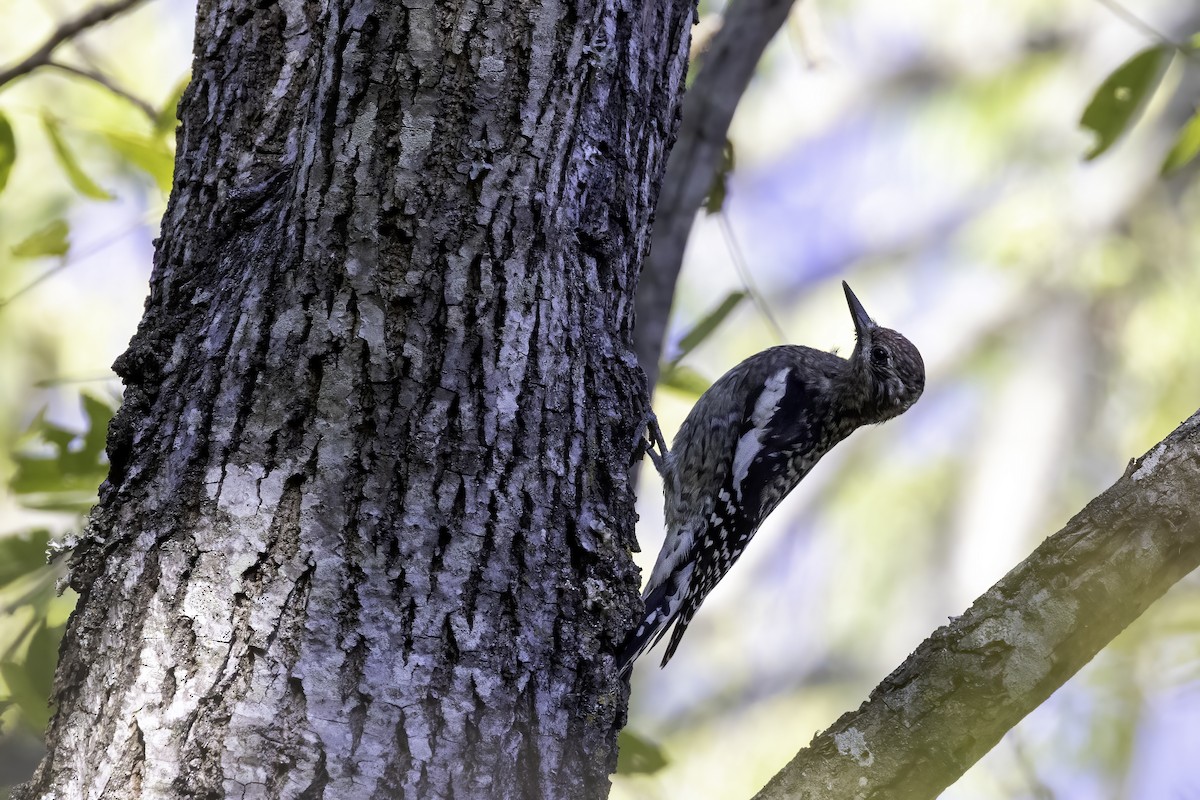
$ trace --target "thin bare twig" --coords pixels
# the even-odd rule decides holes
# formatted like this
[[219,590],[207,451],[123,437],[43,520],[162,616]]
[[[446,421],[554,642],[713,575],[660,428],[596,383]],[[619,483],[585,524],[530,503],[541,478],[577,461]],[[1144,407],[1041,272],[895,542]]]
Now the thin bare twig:
[[43,43],[39,48],[23,60],[9,68],[0,71],[0,88],[40,67],[50,65],[53,52],[62,44],[83,32],[134,8],[146,0],[115,0],[115,2],[96,6],[77,17],[61,24]]
[[81,384],[120,381],[120,377],[115,374],[110,372],[109,374],[90,377],[74,376],[58,376],[42,379],[35,382],[33,386],[40,389],[73,384]]
[[1103,6],[1126,23],[1149,37],[1169,46],[1182,50],[1183,48],[1175,41],[1145,21],[1115,0],[1096,0]]
[[735,266],[745,290],[773,331],[781,345],[789,341],[788,336],[772,312],[756,283],[727,213],[723,209],[718,215],[718,222]]
[[145,221],[138,222],[110,236],[95,243],[87,249],[64,258],[56,265],[13,292],[9,297],[0,300],[0,311],[22,296],[34,289],[41,284],[64,270],[120,241],[144,225]]
[[1186,43],[1182,43],[1172,38],[1150,24],[1116,0],[1098,0],[1096,1],[1131,27],[1137,30],[1149,38],[1157,41],[1162,45],[1172,48],[1182,57],[1194,63],[1200,60],[1196,48]]
[[713,37],[704,54],[700,70],[685,99],[681,126],[669,159],[657,206],[651,249],[643,268],[638,288],[636,313],[635,348],[651,389],[656,382],[667,322],[687,239],[696,213],[709,190],[726,142],[726,135],[738,102],[753,75],[763,50],[786,20],[794,0],[737,0],[726,10],[721,28]]
[[133,104],[147,116],[152,123],[156,121],[158,112],[153,106],[139,97],[118,86],[102,73],[91,69],[75,66],[51,59],[44,65],[52,68],[90,80],[100,85],[109,91]]

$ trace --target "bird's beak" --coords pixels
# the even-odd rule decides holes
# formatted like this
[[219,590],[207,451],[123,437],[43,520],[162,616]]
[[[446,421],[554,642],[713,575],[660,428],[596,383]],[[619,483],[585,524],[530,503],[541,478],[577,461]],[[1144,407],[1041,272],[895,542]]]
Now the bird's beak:
[[844,280],[843,287],[856,331],[856,339],[861,342],[865,340],[869,331],[876,327],[876,323],[871,319],[856,296]]

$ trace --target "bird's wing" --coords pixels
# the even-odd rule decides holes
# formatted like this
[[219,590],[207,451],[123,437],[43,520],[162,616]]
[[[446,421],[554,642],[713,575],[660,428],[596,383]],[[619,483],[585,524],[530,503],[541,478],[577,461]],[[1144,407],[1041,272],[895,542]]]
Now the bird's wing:
[[709,592],[716,586],[740,556],[765,517],[799,481],[823,452],[817,420],[821,412],[810,384],[795,370],[784,366],[765,381],[762,390],[747,400],[731,465],[704,520],[704,525],[692,535],[688,552],[678,560],[688,568],[688,583],[682,599],[666,614],[660,609],[659,618],[665,618],[660,638],[671,621],[675,625],[662,662],[664,667],[675,651],[688,625]]

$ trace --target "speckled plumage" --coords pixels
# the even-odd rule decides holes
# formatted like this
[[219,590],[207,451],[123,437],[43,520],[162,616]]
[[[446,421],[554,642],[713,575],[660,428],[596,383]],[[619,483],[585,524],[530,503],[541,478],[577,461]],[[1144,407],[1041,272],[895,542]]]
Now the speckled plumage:
[[657,461],[664,478],[667,536],[644,594],[646,615],[624,645],[618,664],[624,669],[675,625],[661,664],[667,664],[702,600],[729,570],[764,520],[826,452],[860,426],[884,421],[904,412],[918,399],[924,388],[924,365],[918,350],[898,332],[875,325],[847,285],[843,284],[856,329],[856,346],[849,359],[803,346],[776,346],[747,358],[717,381],[699,399],[676,435],[671,451]]

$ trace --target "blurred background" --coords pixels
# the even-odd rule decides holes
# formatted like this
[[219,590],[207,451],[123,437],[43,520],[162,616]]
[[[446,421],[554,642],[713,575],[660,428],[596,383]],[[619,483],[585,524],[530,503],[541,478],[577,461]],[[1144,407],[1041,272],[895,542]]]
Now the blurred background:
[[[755,351],[786,341],[849,353],[854,333],[838,282],[845,278],[877,321],[906,333],[926,357],[925,397],[901,419],[857,432],[826,457],[770,519],[736,567],[706,601],[667,671],[654,650],[635,669],[629,729],[660,748],[664,767],[615,778],[614,799],[748,798],[818,731],[852,708],[930,632],[973,600],[1199,406],[1200,190],[1194,165],[1159,174],[1200,97],[1196,57],[1166,51],[1161,81],[1126,134],[1094,162],[1083,159],[1096,140],[1078,124],[1095,91],[1124,61],[1166,39],[1183,44],[1200,28],[1200,4],[1178,0],[1009,0],[803,0],[768,50],[729,134],[735,158],[721,212],[698,215],[675,304],[666,359],[679,356],[686,333],[733,292],[757,287],[702,344],[679,359],[690,378],[660,388],[654,403],[669,439],[703,386]],[[138,323],[173,156],[172,111],[190,62],[194,3],[152,0],[56,51],[58,61],[101,73],[128,97],[61,69],[45,68],[0,87],[0,115],[11,127],[16,156],[0,199],[0,786],[21,780],[36,762],[57,642],[74,597],[55,593],[59,567],[42,565],[46,542],[76,530],[103,474],[102,433],[121,391],[110,370]],[[1200,794],[1200,581],[1183,581],[943,796],[952,798],[1188,800]],[[83,0],[0,1],[0,71],[24,58],[64,19],[91,5]],[[648,572],[662,539],[661,490],[652,469],[642,469],[639,564]],[[723,3],[701,2],[702,30],[718,26]],[[7,157],[0,123],[0,177]]]
[[[667,765],[650,775],[617,778],[613,798],[748,798],[819,731],[853,708],[934,629],[962,611],[1200,405],[1200,186],[1191,167],[1160,177],[1163,162],[1200,98],[1199,65],[1175,58],[1135,127],[1094,162],[1083,159],[1096,140],[1078,124],[1095,91],[1120,64],[1164,37],[1184,42],[1200,28],[1200,3],[1146,0],[1118,8],[1096,0],[1003,3],[947,0],[805,0],[769,48],[729,132],[736,160],[721,213],[697,216],[677,294],[666,358],[723,298],[746,288],[740,261],[787,341],[849,353],[855,340],[839,281],[847,279],[876,321],[905,333],[924,354],[929,382],[920,402],[896,421],[858,431],[826,457],[768,521],[732,571],[704,603],[670,665],[660,671],[661,646],[637,663],[628,728],[661,746]],[[1200,583],[1186,579],[943,795],[956,800],[1186,800],[1200,793]],[[711,381],[750,354],[783,340],[759,306],[745,299],[715,332],[679,362]],[[648,575],[663,536],[659,477],[648,467],[642,473],[639,564]],[[654,404],[669,440],[696,394],[660,385]],[[701,3],[702,14],[719,15],[720,3]]]

